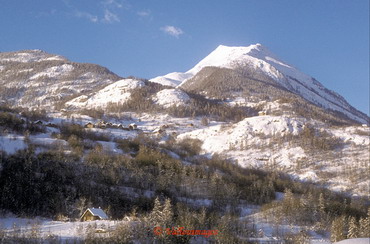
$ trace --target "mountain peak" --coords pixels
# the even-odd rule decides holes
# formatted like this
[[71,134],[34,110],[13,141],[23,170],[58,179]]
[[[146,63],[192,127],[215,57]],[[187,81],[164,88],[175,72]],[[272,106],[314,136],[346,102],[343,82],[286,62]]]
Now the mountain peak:
[[252,52],[265,52],[269,54],[271,54],[267,47],[266,47],[260,43],[255,43],[257,44],[252,44],[248,46],[232,46],[220,45],[212,52],[221,52],[219,51],[226,52],[241,52],[245,54]]
[[251,49],[255,49],[260,50],[266,48],[260,43],[255,43],[257,44],[253,44],[249,46],[247,47],[250,47]]
[[355,109],[343,98],[334,92],[327,89],[320,83],[308,75],[281,60],[260,43],[256,43],[248,46],[230,46],[220,45],[191,69],[184,73],[172,73],[165,76],[161,76],[151,79],[150,81],[162,84],[174,84],[174,86],[183,87],[188,82],[194,83],[191,79],[197,75],[203,68],[209,67],[224,68],[234,70],[238,69],[247,70],[254,70],[256,74],[263,74],[278,85],[289,91],[322,108],[338,111],[352,119],[362,123],[367,123],[368,117]]

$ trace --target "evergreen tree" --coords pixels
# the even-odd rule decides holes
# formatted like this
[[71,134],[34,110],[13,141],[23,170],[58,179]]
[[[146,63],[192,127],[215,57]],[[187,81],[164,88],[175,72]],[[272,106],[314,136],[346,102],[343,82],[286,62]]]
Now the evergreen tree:
[[370,237],[370,208],[369,206],[367,214],[367,218],[365,219],[365,223],[364,232],[366,233],[365,236],[366,237]]
[[318,206],[321,219],[322,218],[325,216],[326,203],[324,198],[323,193],[320,193],[319,198],[319,202]]
[[151,212],[148,217],[148,218],[150,225],[155,226],[161,226],[162,213],[163,207],[158,197],[157,197],[154,202],[154,206]]
[[347,237],[350,238],[357,238],[359,235],[359,229],[358,222],[357,222],[355,217],[350,217],[349,222],[349,226],[348,233]]
[[157,197],[154,202],[154,206],[151,212],[148,217],[149,224],[154,227],[158,226],[164,228],[171,227],[173,219],[174,214],[173,213],[172,205],[170,199],[166,199],[164,204],[161,204],[161,203],[158,197]]
[[364,218],[360,218],[359,223],[359,237],[366,237],[366,219]]
[[361,218],[359,221],[359,237],[370,237],[370,207],[368,210],[367,217],[365,218]]
[[292,191],[290,189],[286,189],[284,193],[285,193],[283,203],[282,209],[282,213],[285,215],[289,215],[294,213],[292,211],[296,209],[293,209],[294,201],[294,197]]
[[331,238],[330,238],[332,242],[336,242],[345,239],[346,237],[344,233],[345,225],[345,217],[343,216],[335,218],[332,222],[331,229]]
[[170,199],[167,198],[165,201],[163,208],[162,214],[162,218],[161,221],[164,227],[170,227],[172,225],[173,215],[174,217],[172,206]]

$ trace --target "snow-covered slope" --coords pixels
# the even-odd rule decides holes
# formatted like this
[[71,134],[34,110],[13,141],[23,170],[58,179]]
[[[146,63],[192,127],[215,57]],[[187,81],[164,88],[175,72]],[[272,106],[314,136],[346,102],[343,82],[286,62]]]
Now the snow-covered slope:
[[292,66],[287,64],[279,59],[265,47],[260,44],[256,44],[245,47],[229,47],[221,45],[191,69],[184,73],[171,73],[167,75],[151,79],[150,81],[173,86],[182,86],[186,83],[205,67],[216,67],[234,69],[243,69],[243,67],[253,68],[257,72],[261,72],[267,75],[279,85],[313,103],[321,107],[341,112],[351,119],[355,120],[361,123],[369,123],[367,116],[354,108],[342,97],[338,94],[325,88],[323,85],[313,78],[305,74]]
[[[300,117],[282,116],[271,116],[267,115],[247,118],[235,124],[210,124],[210,126],[199,126],[191,131],[179,134],[176,139],[181,140],[189,138],[202,140],[202,150],[205,155],[222,155],[244,167],[253,167],[271,170],[280,170],[298,179],[324,183],[333,190],[362,195],[368,194],[368,186],[370,178],[366,176],[355,178],[348,177],[349,166],[354,174],[362,175],[361,172],[366,172],[368,166],[369,150],[369,128],[360,126],[340,127],[327,127],[325,123]],[[333,150],[326,150],[308,147],[302,142],[305,127],[310,128],[317,128],[315,138],[321,140],[326,144],[337,142],[338,146]],[[329,180],[326,175],[332,175]]]
[[184,92],[178,89],[165,89],[158,92],[153,99],[153,101],[157,104],[167,108],[173,106],[175,106],[184,105],[190,101],[190,97]]
[[95,64],[77,63],[72,62],[61,56],[47,53],[40,50],[27,50],[24,51],[0,53],[0,102],[5,102],[11,105],[32,108],[54,109],[56,105],[60,108],[66,100],[69,100],[78,95],[87,95],[106,86],[121,78],[105,68]]
[[333,243],[334,244],[369,244],[370,242],[370,238],[356,238],[354,239],[348,239]]
[[0,53],[0,57],[1,61],[10,62],[18,62],[25,63],[32,62],[53,61],[61,61],[66,60],[65,58],[59,55],[54,55],[46,53],[41,50],[36,49],[34,50],[27,50],[16,52],[4,53]]
[[143,81],[132,79],[123,79],[113,83],[98,91],[90,96],[84,95],[78,97],[66,103],[66,106],[72,108],[102,108],[106,107],[110,103],[114,103],[121,104],[125,102],[130,98],[131,94],[131,90],[141,87],[145,86],[145,83]]
[[194,74],[190,73],[186,73],[174,72],[163,76],[159,76],[154,78],[149,81],[157,83],[167,86],[172,86],[174,87],[178,85],[184,80],[188,79],[194,76]]
[[179,135],[179,138],[183,138],[190,137],[199,139],[203,141],[203,145],[202,147],[205,152],[212,153],[223,153],[232,150],[242,150],[251,146],[261,144],[262,141],[259,135],[270,137],[277,135],[291,134],[296,135],[301,131],[303,126],[305,123],[305,119],[293,119],[288,117],[276,116],[257,116],[255,117],[247,118],[231,126],[217,125],[202,129],[195,130],[191,132]]

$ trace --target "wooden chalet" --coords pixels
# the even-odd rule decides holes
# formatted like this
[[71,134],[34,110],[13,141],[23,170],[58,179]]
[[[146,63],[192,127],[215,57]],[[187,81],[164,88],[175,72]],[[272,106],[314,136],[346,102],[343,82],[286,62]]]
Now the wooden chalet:
[[136,130],[137,129],[137,125],[135,123],[131,123],[128,128],[131,130]]
[[90,122],[84,125],[86,126],[83,127],[88,128],[94,128],[94,124],[93,124]]
[[82,215],[80,218],[80,221],[84,222],[85,221],[104,220],[105,220],[109,219],[105,212],[100,208],[88,208]]
[[267,115],[267,111],[259,111],[258,114],[259,116],[263,116]]

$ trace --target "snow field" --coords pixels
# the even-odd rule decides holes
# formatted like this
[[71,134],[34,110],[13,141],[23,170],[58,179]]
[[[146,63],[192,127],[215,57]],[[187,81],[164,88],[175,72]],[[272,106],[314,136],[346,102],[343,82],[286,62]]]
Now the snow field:
[[173,106],[183,106],[190,101],[190,97],[184,92],[178,89],[165,89],[158,92],[153,99],[153,101],[157,104],[162,106],[166,108]]

